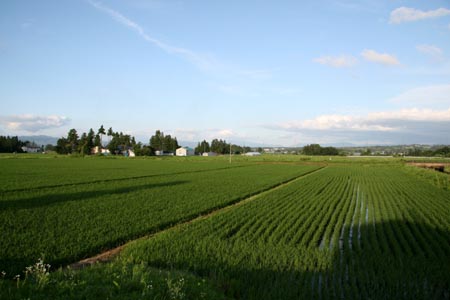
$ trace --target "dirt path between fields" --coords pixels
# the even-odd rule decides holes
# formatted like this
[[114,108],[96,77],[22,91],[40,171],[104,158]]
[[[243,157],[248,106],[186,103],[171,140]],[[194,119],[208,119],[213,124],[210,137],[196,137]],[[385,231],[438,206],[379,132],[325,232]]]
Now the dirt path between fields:
[[95,256],[84,259],[69,265],[70,269],[80,269],[98,263],[103,263],[111,261],[115,257],[130,243],[137,241],[151,238],[156,235],[167,231],[176,229],[198,221],[203,220],[218,214],[223,213],[239,206],[243,205],[260,197],[282,188],[294,182],[325,169],[326,165],[299,176],[288,180],[270,188],[257,193],[234,203],[232,203],[224,207],[220,208],[186,221],[184,221],[162,230],[136,239],[130,241],[122,245],[99,254]]

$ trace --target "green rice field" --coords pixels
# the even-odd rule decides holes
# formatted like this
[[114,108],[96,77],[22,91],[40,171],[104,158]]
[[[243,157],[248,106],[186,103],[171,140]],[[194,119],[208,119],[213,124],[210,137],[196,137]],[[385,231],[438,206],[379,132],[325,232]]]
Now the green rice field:
[[[0,284],[0,298],[23,299],[213,299],[450,299],[450,193],[448,189],[449,175],[413,168],[395,159],[374,160],[366,159],[308,160],[297,155],[281,159],[274,157],[236,159],[230,164],[225,158],[155,159],[49,158],[35,159],[1,158],[0,186],[0,270],[6,273]],[[118,257],[109,262],[78,270],[67,269],[66,265],[127,243]],[[23,272],[27,266],[33,266],[40,257],[52,266],[50,270]]]

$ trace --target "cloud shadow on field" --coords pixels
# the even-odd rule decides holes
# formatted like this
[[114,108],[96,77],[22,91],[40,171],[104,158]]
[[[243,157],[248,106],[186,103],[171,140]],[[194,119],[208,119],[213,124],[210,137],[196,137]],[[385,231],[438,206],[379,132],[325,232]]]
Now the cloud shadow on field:
[[158,188],[169,187],[188,183],[188,181],[179,180],[177,181],[158,183],[153,183],[117,188],[113,188],[105,190],[84,191],[69,193],[62,192],[23,199],[0,201],[0,210],[15,209],[30,209],[48,206],[54,204],[58,204],[66,202],[84,200],[111,195],[118,195]]

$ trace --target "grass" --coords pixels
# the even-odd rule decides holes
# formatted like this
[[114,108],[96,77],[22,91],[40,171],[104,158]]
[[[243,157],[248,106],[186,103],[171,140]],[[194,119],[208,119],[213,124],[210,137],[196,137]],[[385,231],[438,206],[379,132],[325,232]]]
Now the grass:
[[39,266],[40,261],[29,267],[34,270],[19,278],[12,280],[0,280],[0,298],[13,300],[30,299],[51,299],[55,300],[78,299],[146,299],[173,300],[188,299],[226,299],[222,292],[208,280],[183,271],[171,270],[163,270],[150,267],[144,263],[137,264],[125,261],[118,261],[105,265],[98,265],[85,269],[76,271],[69,269],[60,269],[51,273]]

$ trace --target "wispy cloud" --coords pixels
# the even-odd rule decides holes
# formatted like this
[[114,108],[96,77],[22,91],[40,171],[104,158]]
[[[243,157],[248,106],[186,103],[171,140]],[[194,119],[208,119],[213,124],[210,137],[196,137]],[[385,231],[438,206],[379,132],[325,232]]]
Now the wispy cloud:
[[365,60],[384,65],[395,66],[400,64],[399,60],[393,55],[392,55],[385,53],[379,53],[374,50],[366,49],[362,51],[361,55]]
[[36,132],[47,129],[57,128],[70,124],[70,119],[64,116],[51,115],[49,116],[40,116],[27,114],[25,115],[0,116],[0,123],[8,130],[12,132],[23,132],[23,131],[36,133]]
[[91,0],[85,0],[91,5],[100,11],[108,15],[117,22],[128,28],[138,34],[141,38],[159,48],[169,54],[179,56],[191,63],[201,70],[218,72],[222,74],[230,74],[234,76],[239,76],[251,79],[266,79],[271,77],[271,71],[261,69],[253,70],[240,67],[233,64],[223,62],[219,60],[212,55],[197,52],[187,48],[174,46],[151,36],[146,32],[142,26],[119,12],[99,2]]
[[340,56],[323,56],[313,59],[313,61],[320,64],[329,66],[337,68],[350,67],[354,66],[358,62],[357,58],[354,57],[350,55],[342,55]]
[[366,142],[369,140],[375,140],[379,143],[447,143],[446,139],[450,134],[450,109],[446,110],[438,110],[413,108],[394,111],[371,112],[365,115],[342,115],[338,114],[330,115],[322,115],[313,119],[305,120],[298,120],[265,126],[271,129],[301,134],[306,138],[311,139],[305,143],[320,139],[325,142],[344,142],[357,143]]
[[390,98],[390,102],[397,103],[413,105],[419,105],[428,106],[432,104],[441,104],[450,106],[450,84],[443,84],[441,85],[432,85],[420,87],[415,88],[407,91],[391,99]]
[[390,24],[398,24],[406,22],[411,22],[428,19],[436,18],[445,16],[450,15],[450,9],[444,8],[439,8],[435,10],[423,11],[418,9],[406,7],[400,7],[390,12]]
[[417,45],[416,47],[417,51],[427,55],[433,59],[431,60],[438,61],[442,61],[443,59],[443,50],[440,48],[434,45],[429,45],[424,44],[420,45]]
[[417,45],[416,48],[419,52],[435,56],[438,55],[442,55],[443,53],[442,49],[436,46],[432,45],[429,45],[423,44],[421,45]]
[[150,36],[145,31],[139,24],[133,21],[121,14],[121,13],[106,6],[101,3],[90,0],[87,0],[87,2],[97,9],[107,14],[111,17],[116,21],[134,31],[145,40],[161,49],[170,54],[175,54],[181,56],[186,59],[200,68],[204,69],[208,69],[215,63],[213,60],[199,54],[189,49],[173,46],[166,43]]

